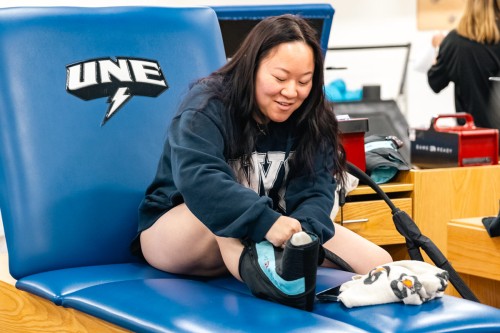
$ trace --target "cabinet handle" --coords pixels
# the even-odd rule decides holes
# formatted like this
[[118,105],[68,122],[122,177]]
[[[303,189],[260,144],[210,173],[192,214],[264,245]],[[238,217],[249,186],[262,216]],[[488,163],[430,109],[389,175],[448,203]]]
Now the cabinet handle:
[[361,218],[363,219],[358,219],[346,220],[342,221],[342,224],[351,223],[364,223],[369,221],[369,219],[367,218]]

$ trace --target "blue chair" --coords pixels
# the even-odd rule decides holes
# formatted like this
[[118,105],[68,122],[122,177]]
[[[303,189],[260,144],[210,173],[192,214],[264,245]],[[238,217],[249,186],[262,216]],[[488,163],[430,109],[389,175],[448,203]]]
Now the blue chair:
[[[500,310],[448,296],[416,308],[395,304],[348,310],[339,304],[318,304],[313,313],[297,310],[250,296],[247,287],[230,276],[213,279],[189,278],[159,271],[130,255],[129,244],[136,232],[138,205],[155,172],[169,123],[190,83],[197,78],[209,74],[227,60],[216,14],[212,8],[121,7],[99,8],[54,7],[36,8],[27,7],[0,9],[0,204],[8,246],[10,272],[17,281],[17,288],[45,298],[59,305],[76,309],[137,332],[194,331],[320,331],[333,330],[345,332],[391,331],[409,328],[411,332],[470,329],[492,331],[500,329]],[[350,273],[321,268],[318,277],[318,289],[340,284],[351,277]]]
[[325,3],[321,4],[297,4],[291,5],[287,4],[281,5],[276,4],[255,6],[256,5],[228,6],[212,6],[217,15],[221,29],[223,39],[226,53],[228,57],[232,56],[251,29],[259,22],[266,17],[285,14],[290,14],[299,15],[307,20],[312,27],[316,30],[324,56],[326,56],[332,23],[335,10],[330,4]]
[[[0,204],[8,244],[10,272],[17,281],[17,287],[63,306],[75,308],[135,331],[182,331],[184,325],[211,327],[218,332],[241,328],[242,314],[234,311],[233,305],[247,312],[259,305],[274,316],[261,320],[260,329],[276,326],[293,312],[283,307],[274,310],[275,304],[207,285],[202,282],[161,272],[141,262],[130,254],[129,245],[137,230],[137,208],[156,170],[169,122],[190,82],[220,67],[226,60],[217,17],[211,8],[151,8],[129,7],[101,8],[10,8],[0,10]],[[311,328],[336,326],[355,333],[358,329],[332,319],[296,311],[296,325]],[[206,304],[215,302],[228,305],[227,311]],[[249,320],[246,327],[259,328],[259,321]]]
[[[129,242],[137,230],[137,208],[146,187],[153,177],[166,134],[166,129],[182,95],[195,78],[209,73],[226,61],[214,11],[205,8],[179,9],[127,7],[105,8],[48,8],[10,8],[0,10],[0,69],[1,175],[1,205],[10,259],[10,270],[19,287],[57,302],[66,293],[91,284],[140,276],[161,277],[165,275],[140,263],[129,253]],[[92,267],[95,271],[83,282],[84,272],[72,273],[71,269],[79,271],[81,267]],[[42,286],[43,275],[56,273],[51,284]],[[56,276],[66,276],[63,281]]]

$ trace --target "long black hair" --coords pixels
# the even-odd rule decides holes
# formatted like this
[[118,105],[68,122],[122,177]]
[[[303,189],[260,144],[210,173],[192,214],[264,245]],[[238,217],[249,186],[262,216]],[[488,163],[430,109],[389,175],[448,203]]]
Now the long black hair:
[[259,22],[250,32],[234,55],[226,64],[203,81],[209,86],[218,87],[213,91],[222,101],[230,114],[229,138],[226,149],[229,158],[238,158],[242,160],[243,164],[252,166],[251,155],[254,150],[257,133],[255,118],[264,120],[265,116],[258,107],[255,95],[255,77],[260,63],[277,46],[283,43],[301,41],[311,47],[314,55],[314,70],[310,94],[290,118],[295,122],[295,134],[299,141],[292,159],[290,173],[291,178],[301,168],[306,172],[313,175],[314,159],[319,148],[325,153],[332,149],[336,152],[333,162],[334,168],[332,172],[341,183],[345,166],[345,153],[339,138],[338,123],[331,105],[326,101],[324,93],[324,60],[318,37],[315,30],[308,24],[306,20],[297,15],[285,14],[285,15],[269,17]]

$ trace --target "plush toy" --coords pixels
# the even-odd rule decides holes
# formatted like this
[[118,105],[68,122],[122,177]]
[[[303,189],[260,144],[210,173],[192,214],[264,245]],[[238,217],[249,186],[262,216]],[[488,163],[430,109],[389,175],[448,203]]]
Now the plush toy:
[[395,302],[403,302],[406,304],[418,305],[438,297],[442,297],[448,284],[448,272],[425,262],[409,260],[402,260],[378,266],[365,275],[356,275],[349,281],[341,285],[337,299],[349,308],[359,306],[381,304]]

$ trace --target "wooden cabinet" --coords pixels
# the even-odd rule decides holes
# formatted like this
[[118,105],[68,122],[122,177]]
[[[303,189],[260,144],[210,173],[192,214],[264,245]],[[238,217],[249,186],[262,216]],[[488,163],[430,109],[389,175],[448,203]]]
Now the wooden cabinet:
[[448,223],[448,259],[453,263],[454,267],[457,271],[493,280],[500,281],[500,237],[490,237],[485,228],[482,222],[482,218],[469,218],[467,219],[457,219],[453,220]]
[[[360,185],[348,194],[345,205],[339,211],[334,221],[359,234],[365,238],[373,242],[386,248],[395,257],[399,259],[404,259],[405,245],[405,240],[396,229],[392,218],[392,214],[388,205],[367,185]],[[399,208],[412,216],[413,212],[413,201],[412,197],[413,185],[407,181],[406,172],[402,172],[396,179],[389,183],[379,185],[390,198],[393,203]]]
[[[467,234],[471,237],[483,228],[480,224],[467,231],[456,220],[498,215],[500,200],[500,165],[483,166],[413,170],[399,173],[393,182],[380,186],[397,207],[407,212],[413,219],[423,234],[433,241],[433,242],[449,260],[479,299],[484,303],[500,307],[500,283],[497,272],[493,276],[484,272],[485,267],[474,267],[473,264],[482,262],[477,260],[461,261],[476,256],[487,256],[488,251],[482,250],[486,244],[486,240],[476,246],[467,239]],[[349,193],[342,213],[343,225],[388,250],[395,260],[408,259],[404,241],[395,228],[389,207],[368,186],[362,185]],[[458,296],[457,292],[450,286],[446,293]],[[335,217],[335,222],[341,223],[341,212]],[[498,242],[493,242],[496,250],[490,249],[491,252],[498,252]],[[426,261],[431,262],[423,251],[422,252]],[[453,261],[457,261],[456,268]],[[496,271],[498,266],[493,266]]]
[[[451,220],[448,224],[448,259],[459,273],[464,281],[474,293],[481,302],[495,307],[500,308],[500,237],[490,237],[482,223],[482,217],[459,219]],[[449,294],[459,296],[455,290],[451,290]]]
[[[347,203],[343,215],[343,222],[341,222],[340,216],[337,216],[336,222],[359,234],[365,238],[379,245],[385,245],[400,244],[404,243],[404,239],[395,228],[392,219],[392,215],[390,209],[384,201],[380,200],[370,200],[357,202]],[[411,198],[406,198],[402,199],[397,199],[393,200],[394,204],[411,215],[412,206],[411,205]]]
[[[496,216],[499,210],[500,192],[500,165],[448,168],[403,171],[390,183],[380,185],[383,191],[389,196],[396,206],[405,211],[411,216],[424,235],[430,238],[446,256],[448,239],[447,228],[448,222],[454,219],[467,218],[483,216]],[[344,225],[380,245],[403,243],[403,238],[398,238],[388,206],[366,185],[361,185],[348,194],[347,201],[343,209],[343,215]],[[339,224],[341,219],[340,210],[335,219]],[[351,220],[362,220],[362,222],[349,223]]]
[[448,240],[447,225],[451,220],[456,219],[486,216],[496,216],[499,210],[500,190],[500,165],[415,170],[404,174],[402,180],[413,184],[414,188],[411,195],[413,200],[413,217],[423,234],[430,238],[446,256]]

